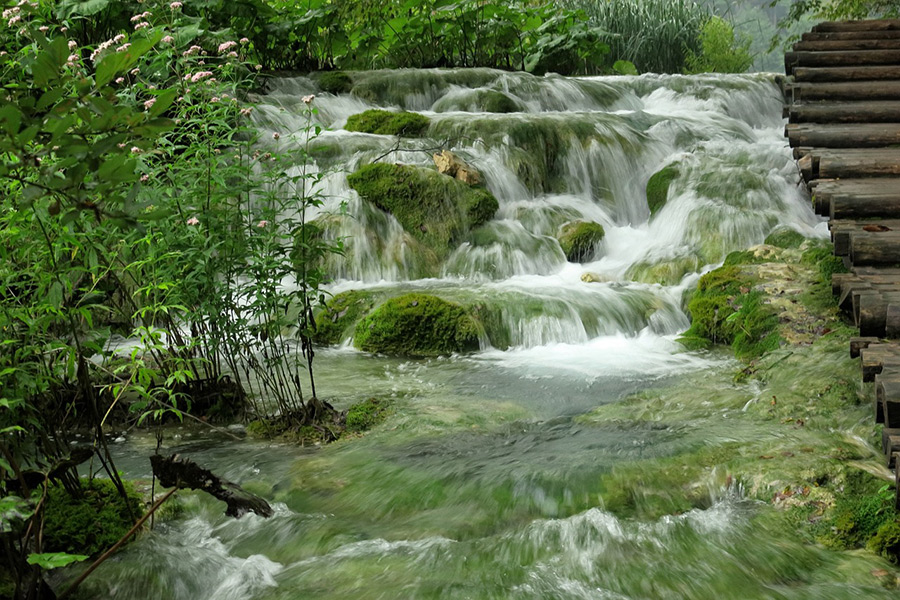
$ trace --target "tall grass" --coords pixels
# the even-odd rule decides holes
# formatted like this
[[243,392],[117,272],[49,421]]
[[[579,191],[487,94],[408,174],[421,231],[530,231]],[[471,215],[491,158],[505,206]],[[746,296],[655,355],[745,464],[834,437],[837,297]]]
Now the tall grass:
[[586,11],[593,25],[608,32],[604,40],[611,48],[610,56],[631,61],[641,72],[682,73],[685,69],[687,56],[701,54],[700,32],[710,16],[710,11],[691,0],[565,0],[565,6]]

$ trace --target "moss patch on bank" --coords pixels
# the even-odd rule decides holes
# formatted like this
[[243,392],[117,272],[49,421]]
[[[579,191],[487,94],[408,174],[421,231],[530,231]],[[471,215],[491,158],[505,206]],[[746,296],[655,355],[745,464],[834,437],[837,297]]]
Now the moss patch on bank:
[[395,112],[379,109],[371,109],[348,117],[345,127],[347,131],[386,135],[393,135],[403,137],[423,137],[430,125],[430,119],[423,115],[411,112]]
[[96,479],[80,479],[80,497],[72,497],[62,486],[54,485],[49,488],[44,513],[43,548],[45,552],[61,552],[94,556],[106,550],[122,538],[131,528],[136,520],[143,514],[142,501],[129,482],[124,482],[127,499],[123,499],[111,480]]
[[479,334],[481,327],[461,306],[431,295],[412,293],[387,300],[357,324],[354,337],[354,345],[361,350],[397,356],[430,357],[477,350],[479,346]]
[[491,219],[500,206],[497,200],[487,189],[467,185],[455,179],[442,175],[434,170],[404,165],[377,163],[364,166],[348,177],[349,184],[362,198],[394,216],[407,232],[434,251],[439,258],[446,258],[452,248],[462,241],[467,232]]

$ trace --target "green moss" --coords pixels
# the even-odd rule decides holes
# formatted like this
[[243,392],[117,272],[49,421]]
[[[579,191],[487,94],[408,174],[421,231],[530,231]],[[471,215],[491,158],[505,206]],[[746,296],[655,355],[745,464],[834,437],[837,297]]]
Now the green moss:
[[346,131],[351,131],[384,135],[394,135],[404,137],[422,137],[430,125],[430,119],[422,114],[407,112],[394,112],[378,109],[371,109],[349,117],[345,126]]
[[373,397],[359,403],[352,405],[348,410],[346,417],[346,430],[350,432],[360,432],[368,430],[385,420],[391,409],[391,402]]
[[842,259],[833,255],[833,246],[823,241],[804,252],[801,258],[802,263],[816,266],[825,282],[830,283],[833,273],[845,273],[849,271],[844,264]]
[[739,266],[724,266],[702,276],[688,306],[692,319],[691,328],[683,335],[685,344],[696,347],[703,338],[713,343],[730,344],[738,358],[751,359],[778,347],[781,339],[776,330],[779,321],[771,308],[763,304],[761,292],[751,289],[757,281],[755,277],[744,274]]
[[[837,496],[830,520],[831,527],[820,536],[820,541],[829,546],[844,549],[864,547],[870,539],[875,537],[881,528],[894,520],[896,516],[892,506],[893,502],[892,493],[883,493],[884,481],[863,470],[857,469],[849,469],[845,476],[842,493]],[[885,535],[882,540],[889,541]]]
[[388,300],[377,308],[357,325],[354,338],[354,345],[361,350],[401,356],[426,357],[478,350],[480,325],[460,306],[430,295],[412,293]]
[[668,165],[651,176],[646,185],[646,195],[651,215],[655,214],[659,210],[665,205],[668,199],[668,193],[672,181],[678,178],[680,174],[679,168],[675,165]]
[[379,163],[365,166],[348,177],[349,184],[364,199],[394,216],[407,232],[433,250],[439,258],[445,258],[453,247],[461,241],[470,228],[477,227],[491,218],[499,207],[496,198],[484,188],[475,188],[433,170],[410,166]]
[[369,292],[351,290],[334,296],[316,317],[316,328],[313,339],[316,343],[326,345],[334,345],[338,344],[348,337],[351,329],[374,305],[374,300]]
[[895,564],[900,564],[900,519],[895,518],[881,525],[874,537],[869,540],[866,547],[872,552],[880,555]]
[[805,242],[807,238],[798,232],[789,228],[783,227],[775,230],[766,238],[764,243],[770,245],[786,249],[793,248],[797,248]]
[[329,72],[324,72],[318,75],[317,82],[320,88],[324,91],[335,95],[350,92],[353,86],[352,78],[346,73],[342,71],[333,71]]
[[605,229],[599,224],[594,222],[577,221],[565,224],[559,234],[558,239],[563,251],[570,262],[587,262],[595,259],[596,245],[605,237]]
[[72,497],[62,486],[51,486],[45,506],[44,552],[62,552],[94,556],[106,550],[124,536],[143,513],[141,499],[129,483],[125,482],[128,499],[123,501],[113,482],[102,479],[81,479],[81,497]]
[[654,262],[641,262],[630,267],[626,274],[627,280],[646,283],[658,283],[664,285],[676,285],[683,279],[686,274],[698,272],[701,266],[700,261],[696,256],[685,256]]

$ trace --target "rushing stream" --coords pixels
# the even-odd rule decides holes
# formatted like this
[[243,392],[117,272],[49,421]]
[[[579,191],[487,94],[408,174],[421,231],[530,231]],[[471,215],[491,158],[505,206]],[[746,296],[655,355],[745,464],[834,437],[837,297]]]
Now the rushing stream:
[[[743,497],[741,487],[716,476],[703,484],[708,502],[691,511],[650,521],[620,518],[606,511],[600,477],[620,464],[670,454],[687,443],[678,428],[587,426],[574,417],[628,394],[700,373],[735,368],[720,353],[685,353],[674,339],[690,325],[681,298],[703,270],[719,264],[728,252],[757,244],[778,227],[791,227],[812,238],[826,234],[798,187],[796,169],[782,136],[781,95],[769,76],[646,76],[573,79],[475,70],[356,73],[353,95],[324,94],[307,77],[275,80],[253,116],[264,131],[279,132],[281,151],[304,144],[303,95],[316,93],[317,120],[328,129],[310,143],[327,200],[316,216],[329,235],[347,238],[348,255],[331,259],[332,293],[363,288],[389,296],[416,289],[463,303],[488,303],[501,316],[490,323],[475,355],[418,361],[372,356],[353,350],[349,340],[316,356],[319,393],[341,408],[371,396],[393,397],[396,409],[386,423],[364,437],[317,449],[241,440],[196,430],[169,431],[167,445],[274,502],[273,518],[225,518],[218,503],[198,494],[181,494],[181,511],[106,563],[84,584],[85,598],[208,600],[331,598],[642,598],[889,598],[890,592],[852,582],[835,567],[847,559],[792,539],[767,518],[767,509]],[[346,117],[376,106],[426,113],[433,121],[426,140],[403,140],[385,161],[430,166],[432,148],[445,144],[481,171],[501,206],[495,217],[436,266],[423,260],[401,225],[351,192],[346,173],[396,147],[396,138],[342,131]],[[598,261],[569,264],[554,236],[562,224],[577,219],[599,222],[607,230]],[[155,440],[135,434],[120,449],[119,467],[132,477],[147,477]],[[666,204],[651,220],[644,188],[652,174],[673,162],[679,167]],[[519,111],[497,115],[483,110],[499,93]]]

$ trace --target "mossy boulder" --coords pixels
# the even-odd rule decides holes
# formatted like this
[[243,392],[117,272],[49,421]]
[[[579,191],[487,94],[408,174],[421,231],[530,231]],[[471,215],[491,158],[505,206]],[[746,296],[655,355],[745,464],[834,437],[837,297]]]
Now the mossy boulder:
[[354,337],[354,345],[361,350],[398,356],[429,357],[474,351],[479,348],[479,324],[460,306],[437,297],[418,293],[411,293],[387,300],[357,324]]
[[423,115],[411,112],[394,112],[378,109],[372,109],[350,116],[344,128],[349,131],[385,135],[394,135],[404,137],[423,137],[430,125],[430,119]]
[[772,309],[763,302],[763,294],[752,287],[759,282],[756,277],[745,273],[740,266],[723,266],[702,276],[688,306],[692,321],[690,329],[682,336],[681,341],[690,348],[705,347],[712,343],[730,344],[738,358],[751,359],[778,347],[781,339],[777,331],[778,319]]
[[348,93],[352,90],[353,82],[349,74],[342,71],[321,72],[316,79],[319,86],[323,91],[336,95],[344,93]]
[[44,552],[61,552],[94,556],[106,550],[124,536],[143,513],[141,498],[127,481],[124,485],[128,497],[124,500],[111,480],[96,478],[92,480],[80,479],[81,497],[72,497],[62,486],[54,485],[49,488],[44,515]]
[[867,544],[867,548],[874,553],[878,554],[895,564],[900,564],[900,519],[894,519],[880,526],[874,537],[869,540]]
[[348,177],[349,184],[362,198],[394,216],[407,232],[434,251],[439,258],[445,258],[453,247],[462,240],[469,230],[482,224],[491,219],[499,207],[498,201],[489,191],[483,188],[469,186],[457,180],[442,175],[434,170],[411,166],[377,163],[365,166]]
[[680,171],[677,165],[668,165],[651,176],[646,185],[646,195],[651,215],[655,214],[667,203],[669,190],[672,181],[679,177]]
[[432,109],[438,112],[448,112],[457,111],[468,112],[509,113],[522,112],[526,109],[523,104],[506,93],[498,90],[488,89],[475,89],[453,94],[448,94],[436,102]]
[[316,328],[313,339],[316,343],[324,345],[336,345],[352,334],[352,327],[367,313],[373,308],[375,301],[370,293],[362,291],[351,290],[336,295],[327,303],[325,307],[316,317]]
[[785,249],[798,248],[808,239],[800,233],[793,229],[785,227],[780,227],[767,236],[764,243],[770,245]]
[[588,262],[595,258],[597,245],[605,237],[605,231],[602,225],[594,222],[576,221],[566,224],[562,227],[557,238],[563,251],[570,262]]

